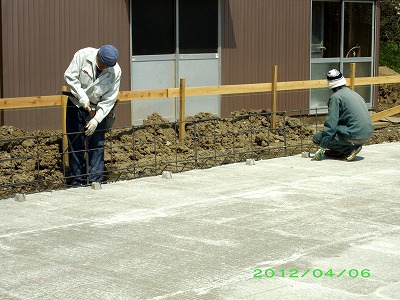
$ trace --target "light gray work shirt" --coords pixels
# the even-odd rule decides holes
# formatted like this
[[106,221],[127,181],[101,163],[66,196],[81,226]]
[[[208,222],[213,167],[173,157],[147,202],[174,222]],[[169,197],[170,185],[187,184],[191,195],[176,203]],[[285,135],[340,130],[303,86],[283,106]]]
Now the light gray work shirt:
[[117,64],[102,71],[96,79],[96,57],[99,49],[88,47],[90,48],[84,48],[76,52],[69,66],[65,72],[64,77],[71,92],[75,96],[70,98],[77,107],[82,107],[80,100],[89,99],[91,108],[96,110],[94,118],[100,123],[110,112],[114,105],[120,88],[121,70],[120,66]]

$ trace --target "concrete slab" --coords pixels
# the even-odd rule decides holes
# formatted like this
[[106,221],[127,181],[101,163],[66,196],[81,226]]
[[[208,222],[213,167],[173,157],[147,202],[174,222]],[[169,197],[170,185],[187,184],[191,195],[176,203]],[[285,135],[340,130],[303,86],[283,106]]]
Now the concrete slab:
[[166,180],[160,176],[102,185],[102,189],[97,190],[87,187],[27,195],[26,201],[18,202],[13,198],[0,201],[0,299],[75,299],[359,299],[400,299],[400,195],[400,143],[365,146],[356,161],[350,163],[337,160],[313,161],[300,155],[256,162],[253,166],[241,163],[177,174]]

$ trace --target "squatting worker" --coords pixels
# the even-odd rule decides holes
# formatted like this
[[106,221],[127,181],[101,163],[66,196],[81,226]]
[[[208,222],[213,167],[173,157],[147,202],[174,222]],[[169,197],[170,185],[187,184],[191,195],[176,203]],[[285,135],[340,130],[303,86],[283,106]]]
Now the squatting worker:
[[315,134],[313,138],[313,142],[320,147],[313,158],[320,161],[326,157],[342,158],[348,161],[353,161],[361,150],[363,145],[366,143],[373,133],[373,127],[369,113],[364,100],[359,94],[346,87],[346,80],[338,70],[332,68],[327,75],[328,87],[333,90],[333,95],[329,98],[328,105],[328,113],[324,125],[323,131]]
[[[105,118],[110,112],[114,105],[120,88],[121,70],[117,62],[119,55],[118,49],[111,45],[103,45],[99,49],[91,48],[85,48],[77,51],[74,56],[69,66],[65,72],[64,77],[72,95],[68,98],[67,113],[67,130],[69,146],[69,161],[70,175],[72,180],[71,185],[82,185],[87,179],[91,182],[102,182],[104,170],[104,146],[105,132],[104,128]],[[85,153],[85,144],[86,142],[89,150],[88,161],[88,166],[86,166]]]

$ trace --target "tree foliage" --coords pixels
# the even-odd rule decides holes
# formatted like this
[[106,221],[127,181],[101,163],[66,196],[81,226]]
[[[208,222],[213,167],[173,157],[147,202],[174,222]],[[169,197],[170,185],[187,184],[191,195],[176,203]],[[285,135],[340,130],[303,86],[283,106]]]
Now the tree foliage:
[[381,0],[381,16],[380,37],[381,41],[386,42],[390,42],[395,43],[399,48],[400,42],[400,0]]

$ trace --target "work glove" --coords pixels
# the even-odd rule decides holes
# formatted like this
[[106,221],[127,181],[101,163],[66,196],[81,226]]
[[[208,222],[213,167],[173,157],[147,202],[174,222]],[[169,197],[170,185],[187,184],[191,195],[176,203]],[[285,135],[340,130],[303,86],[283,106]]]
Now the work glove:
[[319,148],[317,152],[316,152],[314,156],[314,160],[319,161],[323,160],[324,158],[324,154],[326,149],[324,148]]
[[94,132],[96,129],[98,125],[98,121],[95,119],[93,118],[86,124],[85,129],[86,127],[85,135],[87,136],[91,136]]
[[87,97],[82,97],[79,101],[79,102],[84,109],[90,112],[91,108],[90,110],[89,98]]

